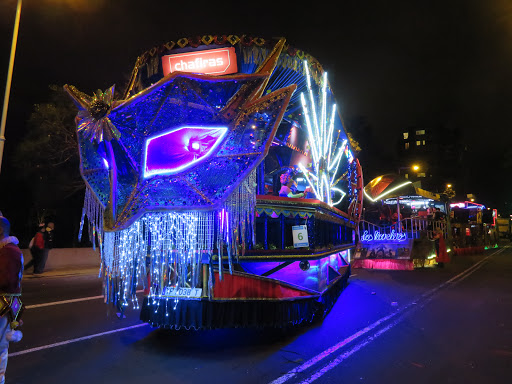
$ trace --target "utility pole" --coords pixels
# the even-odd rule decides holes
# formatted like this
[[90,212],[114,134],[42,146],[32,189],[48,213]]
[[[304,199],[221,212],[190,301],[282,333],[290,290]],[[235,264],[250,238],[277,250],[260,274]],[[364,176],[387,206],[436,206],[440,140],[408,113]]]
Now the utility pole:
[[22,4],[22,0],[18,0],[18,1],[12,41],[10,57],[6,86],[1,120],[0,131],[0,173],[1,169],[4,149],[5,139],[5,129],[7,114],[10,93],[14,63],[15,54],[17,43],[18,34]]

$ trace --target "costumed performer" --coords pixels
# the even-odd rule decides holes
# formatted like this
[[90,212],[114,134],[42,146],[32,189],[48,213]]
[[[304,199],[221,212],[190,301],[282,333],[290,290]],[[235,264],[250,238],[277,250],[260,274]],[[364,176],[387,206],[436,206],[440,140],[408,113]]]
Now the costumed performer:
[[292,179],[290,172],[285,172],[280,177],[281,187],[279,191],[279,196],[283,197],[298,198],[302,198],[307,195],[311,187],[307,187],[304,192],[295,193],[292,191],[292,187],[296,187],[297,183]]
[[450,261],[449,254],[448,254],[443,232],[440,228],[437,228],[435,232],[434,237],[436,253],[436,258],[437,266],[441,268],[444,267],[444,263],[446,263]]
[[13,330],[20,324],[11,318],[12,309],[10,305],[11,301],[14,296],[21,296],[21,283],[23,272],[23,255],[18,246],[19,242],[17,238],[10,235],[10,222],[4,217],[0,215],[0,294],[2,302],[0,313],[0,384],[5,383],[5,374],[7,366],[9,341],[13,342],[21,340],[22,334],[19,330]]

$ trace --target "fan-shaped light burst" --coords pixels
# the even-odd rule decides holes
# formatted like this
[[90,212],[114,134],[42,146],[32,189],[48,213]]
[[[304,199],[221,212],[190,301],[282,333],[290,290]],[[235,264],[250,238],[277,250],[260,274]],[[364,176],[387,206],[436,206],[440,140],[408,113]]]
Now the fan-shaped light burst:
[[[353,157],[347,147],[347,140],[340,141],[333,136],[336,113],[336,104],[329,105],[327,94],[327,74],[325,71],[323,75],[318,97],[316,98],[311,84],[311,80],[307,62],[305,62],[306,75],[307,81],[307,95],[301,92],[301,101],[304,114],[305,124],[307,128],[312,157],[312,162],[311,169],[306,169],[301,163],[299,166],[317,199],[323,201],[332,206],[340,203],[346,193],[338,188],[334,187],[337,181],[336,176],[344,153],[349,159]],[[332,197],[334,192],[340,193],[342,197],[333,204]]]

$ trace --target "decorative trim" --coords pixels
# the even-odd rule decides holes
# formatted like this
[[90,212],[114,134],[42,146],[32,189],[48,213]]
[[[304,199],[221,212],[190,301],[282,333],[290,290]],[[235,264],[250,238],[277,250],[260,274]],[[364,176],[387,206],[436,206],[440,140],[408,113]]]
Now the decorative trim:
[[[124,94],[126,98],[131,91],[141,68],[149,63],[149,62],[174,49],[182,49],[188,47],[196,48],[201,45],[210,46],[240,45],[243,51],[243,60],[246,62],[252,62],[258,65],[262,64],[267,56],[268,51],[274,48],[276,44],[276,39],[267,39],[245,35],[205,35],[178,39],[175,41],[169,41],[158,46],[151,48],[138,57],[130,78],[129,84]],[[301,50],[295,48],[287,44],[284,44],[281,57],[278,65],[284,68],[292,69],[297,72],[306,73],[302,62],[306,59],[312,72],[312,77],[318,84],[324,71],[319,61],[309,54]]]

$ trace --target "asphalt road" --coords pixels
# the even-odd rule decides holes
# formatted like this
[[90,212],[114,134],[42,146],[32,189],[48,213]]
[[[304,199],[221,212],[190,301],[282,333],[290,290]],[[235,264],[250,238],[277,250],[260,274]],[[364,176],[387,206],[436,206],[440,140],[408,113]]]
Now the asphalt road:
[[27,306],[24,316],[23,341],[11,344],[6,383],[26,384],[63,383],[274,383],[512,383],[512,249],[509,245],[477,255],[456,256],[445,268],[425,268],[412,271],[354,270],[348,286],[323,322],[293,330],[233,329],[206,331],[172,331],[153,329],[139,321],[137,310],[127,310],[126,318],[120,319],[113,308],[103,303],[101,296],[101,282],[93,271],[74,271],[38,278],[27,276],[24,280],[24,301]]

